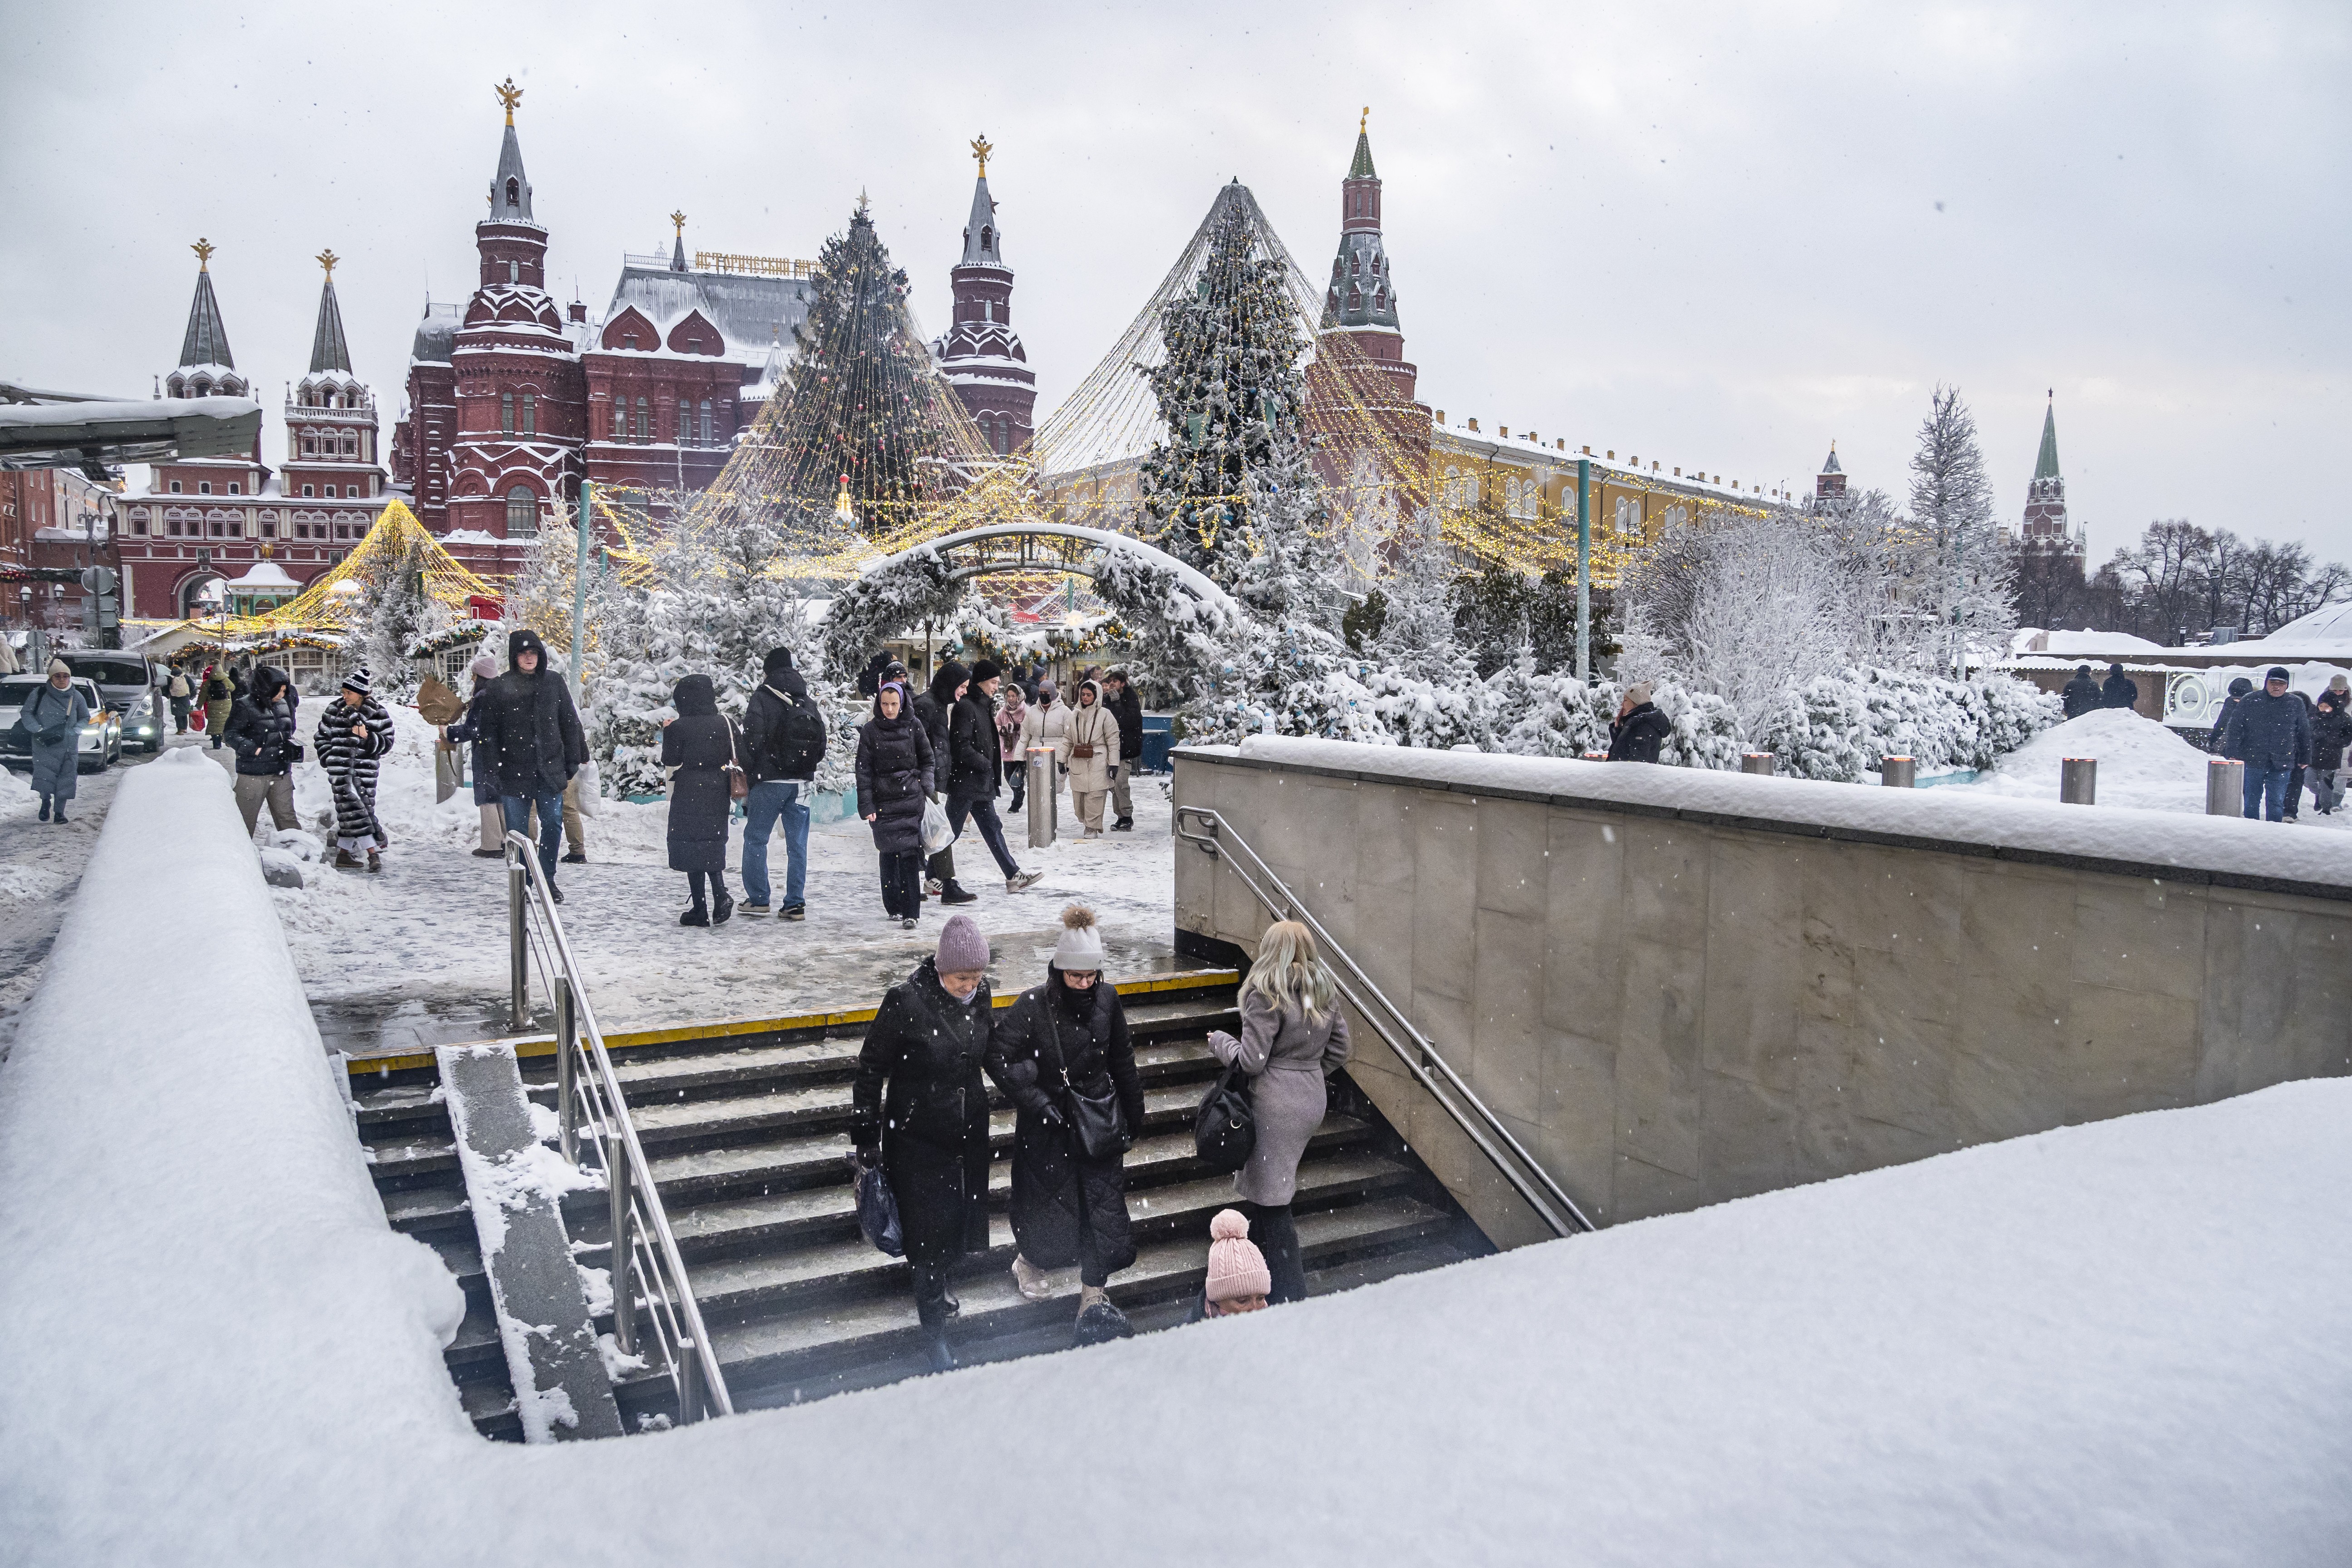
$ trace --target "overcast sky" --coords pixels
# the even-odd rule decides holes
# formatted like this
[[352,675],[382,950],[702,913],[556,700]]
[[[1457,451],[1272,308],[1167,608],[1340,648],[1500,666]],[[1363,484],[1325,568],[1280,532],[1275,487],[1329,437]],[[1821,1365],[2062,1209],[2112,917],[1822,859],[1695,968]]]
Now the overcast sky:
[[896,5],[144,6],[0,2],[0,276],[7,284],[0,377],[142,396],[175,359],[204,235],[237,364],[269,393],[268,457],[283,456],[277,400],[307,366],[322,247],[331,247],[356,364],[392,416],[422,300],[463,297],[502,122],[490,86],[510,72],[527,91],[517,121],[558,292],[604,309],[623,252],[666,243],[673,206],[688,213],[688,247],[812,258],[865,188],[929,327],[941,325],[973,172],[966,142],[983,131],[1042,417],[1114,342],[1230,176],[1249,184],[1310,273],[1328,264],[1360,109],[1368,104],[1403,326],[1424,399],[1448,412],[1748,480],[1806,486],[1832,438],[1853,481],[1896,491],[1933,385],[1958,383],[1976,415],[2002,515],[2020,511],[2051,387],[2071,504],[2101,560],[2158,516],[2307,542],[2324,556],[2352,559],[2344,472],[2351,411],[2352,6],[1781,5]]

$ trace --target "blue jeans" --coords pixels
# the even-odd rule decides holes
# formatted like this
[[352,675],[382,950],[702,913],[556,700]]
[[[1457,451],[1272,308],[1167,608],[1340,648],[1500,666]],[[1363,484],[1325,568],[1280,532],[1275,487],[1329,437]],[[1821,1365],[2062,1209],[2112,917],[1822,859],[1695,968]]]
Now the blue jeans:
[[537,805],[539,859],[548,881],[552,885],[556,878],[559,851],[562,837],[562,790],[535,795],[502,795],[499,800],[509,832],[526,832],[533,806]]
[[2263,818],[2274,822],[2283,821],[2289,782],[2294,770],[2284,767],[2265,767],[2249,761],[2244,773],[2243,816],[2249,818]]
[[783,905],[787,910],[803,905],[810,808],[800,799],[801,781],[773,780],[752,784],[744,804],[746,816],[741,855],[741,876],[750,903],[765,907],[770,901],[768,855],[771,837],[780,816],[783,826],[788,861]]

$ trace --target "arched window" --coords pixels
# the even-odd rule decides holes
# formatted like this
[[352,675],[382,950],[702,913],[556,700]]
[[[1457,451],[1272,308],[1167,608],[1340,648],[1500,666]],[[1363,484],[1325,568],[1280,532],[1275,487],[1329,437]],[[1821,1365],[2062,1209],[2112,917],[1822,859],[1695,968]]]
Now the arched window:
[[500,394],[500,420],[499,428],[501,432],[510,434],[516,430],[514,395],[510,393]]
[[984,226],[982,234],[982,249],[985,252],[992,251],[993,246],[992,226]]
[[1361,308],[1362,299],[1360,289],[1351,286],[1348,303],[1350,311]]
[[1349,271],[1351,275],[1360,274],[1363,258],[1360,253],[1351,253],[1349,259]]
[[649,441],[651,437],[652,423],[649,398],[642,395],[636,399],[635,437],[641,442]]
[[1385,310],[1385,288],[1376,289],[1373,309],[1377,310]]
[[521,395],[520,428],[522,433],[528,435],[536,434],[535,394],[526,391]]
[[536,497],[529,488],[518,485],[509,490],[506,502],[506,533],[511,539],[535,535],[538,518]]
[[716,440],[713,415],[713,405],[710,399],[706,398],[700,403],[699,435],[700,443],[706,447],[714,445]]
[[[357,433],[353,431],[344,431],[341,439],[341,452],[345,458],[356,458],[358,454],[358,439]],[[526,418],[526,427],[528,427],[528,413]]]
[[306,430],[301,433],[300,444],[301,455],[306,458],[315,457],[317,448],[316,438],[313,432]]
[[520,283],[520,263],[514,259],[508,262],[509,281],[510,285]]
[[520,206],[519,181],[512,176],[506,181],[506,202],[510,206]]
[[682,396],[677,400],[677,411],[676,439],[677,444],[683,446],[693,444],[693,405],[690,399]]

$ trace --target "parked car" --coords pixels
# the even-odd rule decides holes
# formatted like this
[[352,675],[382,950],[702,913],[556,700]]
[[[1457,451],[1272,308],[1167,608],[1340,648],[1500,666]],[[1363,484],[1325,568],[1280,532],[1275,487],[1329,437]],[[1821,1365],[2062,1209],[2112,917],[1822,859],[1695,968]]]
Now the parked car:
[[[79,740],[78,770],[84,773],[102,771],[122,755],[123,733],[121,714],[106,707],[99,687],[90,679],[77,678],[71,684],[80,692],[92,713]],[[45,679],[37,674],[0,678],[0,763],[15,773],[31,772],[31,745],[29,738],[14,728],[20,709]]]
[[120,715],[123,742],[152,752],[161,750],[169,729],[153,665],[138,654],[110,650],[67,649],[58,652],[76,677],[86,677],[96,685],[107,707]]

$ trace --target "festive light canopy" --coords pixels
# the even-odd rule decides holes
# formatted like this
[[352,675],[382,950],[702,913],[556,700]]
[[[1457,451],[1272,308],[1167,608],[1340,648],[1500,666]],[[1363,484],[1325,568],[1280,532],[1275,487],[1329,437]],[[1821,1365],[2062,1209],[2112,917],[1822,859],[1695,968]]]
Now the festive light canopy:
[[425,595],[448,608],[463,612],[475,598],[498,599],[500,591],[450,555],[402,501],[394,499],[383,510],[364,537],[344,558],[310,584],[303,593],[260,616],[202,616],[203,629],[227,637],[282,634],[290,631],[330,632],[341,629],[362,596],[357,590],[392,563],[406,560],[419,573]]

